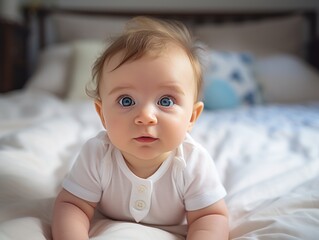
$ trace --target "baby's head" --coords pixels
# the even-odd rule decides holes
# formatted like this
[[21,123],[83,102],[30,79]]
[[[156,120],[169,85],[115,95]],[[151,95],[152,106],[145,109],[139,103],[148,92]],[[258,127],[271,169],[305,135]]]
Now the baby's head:
[[87,93],[95,99],[95,107],[98,114],[111,142],[120,150],[126,160],[140,159],[148,160],[152,159],[160,162],[184,140],[187,132],[191,130],[203,108],[203,103],[198,100],[200,93],[202,77],[200,64],[196,53],[196,49],[188,32],[184,26],[175,22],[166,22],[143,17],[139,17],[130,21],[126,30],[121,36],[114,40],[110,46],[95,63],[93,70],[94,88]]
[[202,84],[202,73],[199,55],[200,48],[196,46],[187,28],[181,23],[177,21],[168,21],[143,17],[136,17],[129,21],[125,30],[122,35],[112,40],[110,45],[96,61],[93,67],[93,77],[91,82],[87,86],[86,91],[89,96],[96,100],[100,100],[100,85],[105,65],[109,63],[111,59],[120,54],[121,55],[120,59],[114,67],[113,65],[113,71],[124,64],[141,58],[146,55],[158,56],[171,47],[180,48],[188,57],[191,65],[195,83],[194,102],[196,102],[200,99]]

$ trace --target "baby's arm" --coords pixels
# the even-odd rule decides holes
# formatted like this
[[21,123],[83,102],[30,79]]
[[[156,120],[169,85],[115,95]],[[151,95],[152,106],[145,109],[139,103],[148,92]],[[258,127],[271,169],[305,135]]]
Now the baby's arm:
[[188,229],[187,240],[199,240],[197,239],[204,240],[208,239],[210,240],[217,239],[219,240],[228,239],[229,234],[228,221],[228,213],[226,205],[224,201],[225,200],[221,200],[216,203],[208,207],[199,210],[187,212],[187,219],[189,227]]
[[56,200],[54,210],[52,227],[52,231],[53,239],[62,240],[72,239],[81,240],[89,240],[88,234],[89,230],[90,222],[94,214],[94,210],[96,206],[96,203],[91,203],[76,197],[67,191],[63,189],[58,196]]

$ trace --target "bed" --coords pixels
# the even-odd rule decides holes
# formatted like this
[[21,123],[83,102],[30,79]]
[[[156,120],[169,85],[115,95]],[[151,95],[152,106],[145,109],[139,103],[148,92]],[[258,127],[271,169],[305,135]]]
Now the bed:
[[[89,79],[92,62],[102,49],[109,34],[117,34],[128,18],[137,15],[179,19],[188,26],[206,50],[203,60],[205,67],[205,80],[203,96],[206,108],[191,133],[211,154],[228,193],[226,199],[230,214],[230,239],[318,239],[319,228],[319,76],[316,55],[316,14],[313,10],[269,11],[215,11],[197,12],[115,11],[50,8],[24,8],[26,23],[35,34],[30,35],[30,62],[35,62],[35,68],[26,86],[22,89],[0,95],[0,239],[51,239],[50,226],[54,199],[61,187],[61,181],[70,169],[77,153],[84,142],[102,129],[92,102],[84,94],[84,83]],[[155,228],[134,223],[110,221],[97,214],[90,231],[91,239],[158,239],[163,240],[184,239],[179,235]]]

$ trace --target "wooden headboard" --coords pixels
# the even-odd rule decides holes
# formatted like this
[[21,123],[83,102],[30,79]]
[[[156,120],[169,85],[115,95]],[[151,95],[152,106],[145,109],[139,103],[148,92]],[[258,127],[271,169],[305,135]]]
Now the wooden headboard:
[[318,41],[317,24],[317,11],[310,9],[303,9],[305,10],[298,9],[274,11],[266,10],[228,10],[224,11],[220,10],[194,11],[196,12],[184,11],[179,12],[175,11],[148,10],[150,11],[124,10],[115,10],[105,9],[96,10],[60,8],[36,7],[37,8],[25,6],[22,10],[23,10],[26,26],[30,26],[31,19],[36,21],[39,39],[39,48],[42,49],[46,46],[47,40],[46,23],[49,16],[58,13],[83,16],[106,16],[131,17],[141,15],[161,18],[174,19],[193,24],[214,23],[218,24],[228,22],[242,22],[252,20],[260,20],[268,18],[293,15],[299,14],[303,16],[308,24],[308,42],[306,48],[308,54],[307,59],[309,63],[319,68],[319,48],[317,45]]

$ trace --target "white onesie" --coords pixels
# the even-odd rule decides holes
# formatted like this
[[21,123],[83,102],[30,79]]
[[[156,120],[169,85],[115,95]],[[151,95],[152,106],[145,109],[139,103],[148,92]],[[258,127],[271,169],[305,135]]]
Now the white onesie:
[[121,153],[110,141],[106,132],[102,131],[95,137],[89,140],[83,147],[70,173],[64,181],[62,186],[69,192],[82,199],[92,202],[98,202],[99,210],[107,217],[116,220],[141,222],[139,223],[163,226],[173,226],[185,224],[186,216],[184,211],[192,211],[207,207],[226,196],[226,192],[220,181],[213,161],[207,151],[193,140],[188,133],[182,144],[174,151],[170,155],[153,175],[146,179],[139,178],[130,171],[123,158]]

